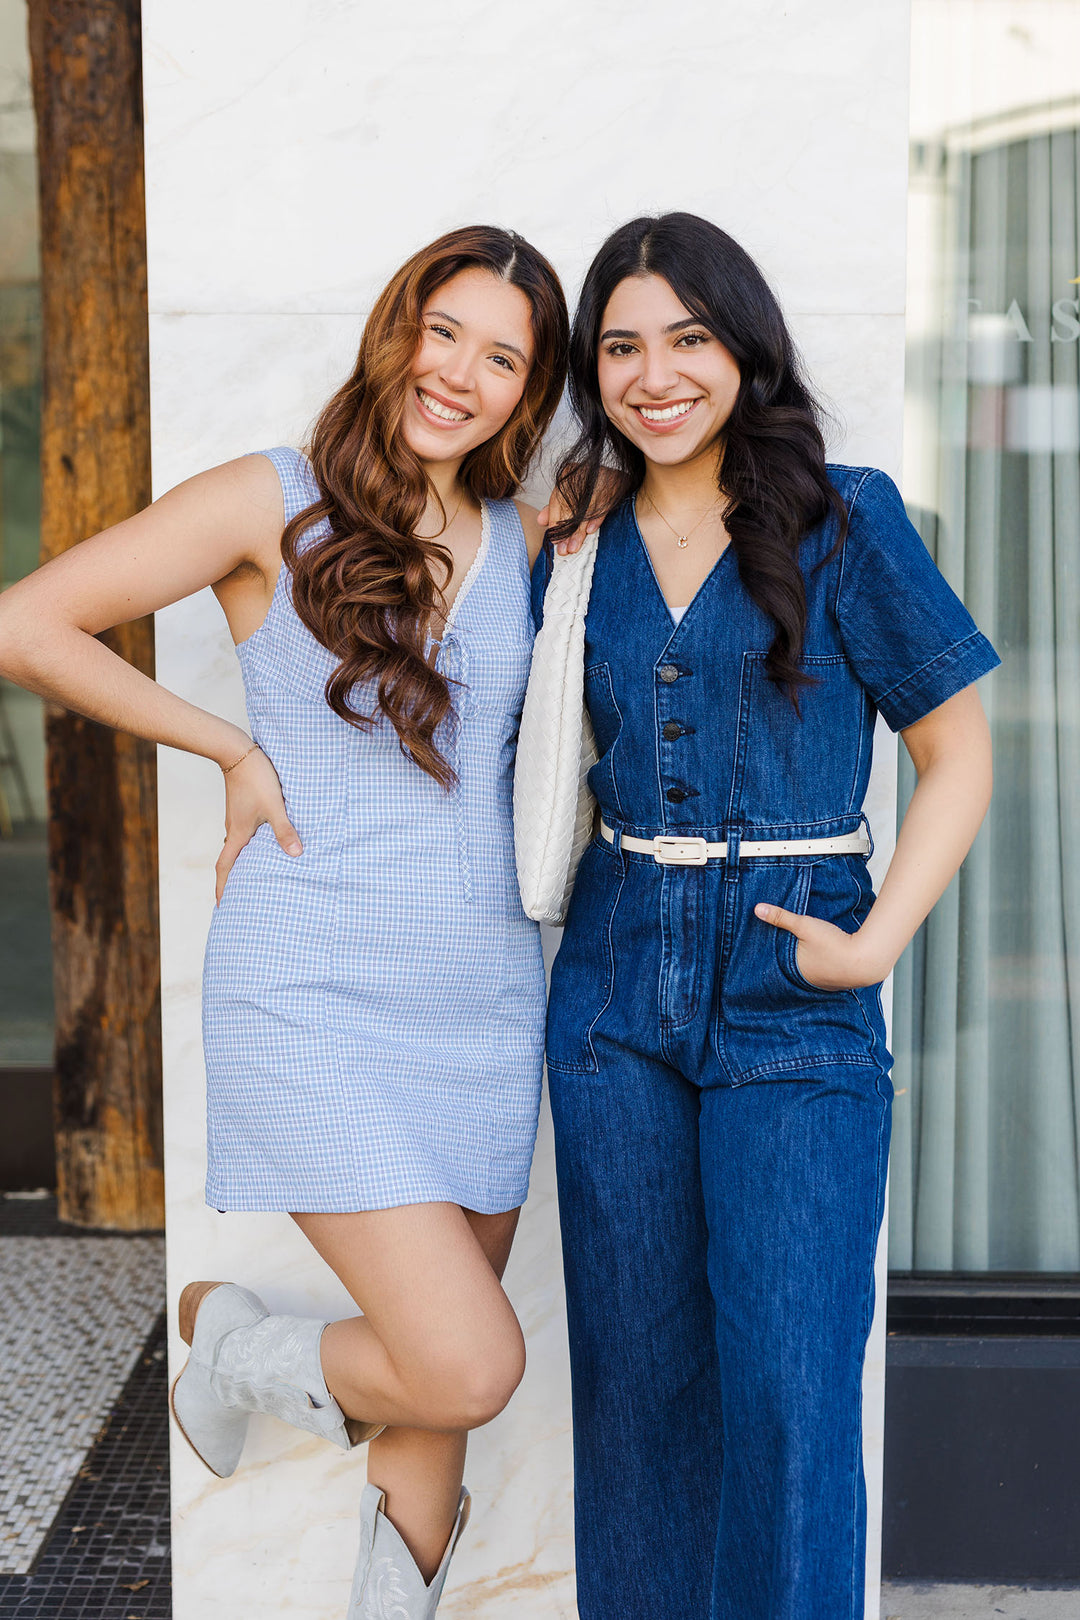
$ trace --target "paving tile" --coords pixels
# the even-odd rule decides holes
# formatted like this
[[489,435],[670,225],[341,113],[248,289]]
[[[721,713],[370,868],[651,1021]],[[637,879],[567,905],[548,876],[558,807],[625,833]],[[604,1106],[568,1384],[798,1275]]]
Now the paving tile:
[[90,1449],[114,1406],[163,1306],[164,1256],[161,1236],[12,1235],[9,1222],[0,1244],[0,1440],[0,1574],[27,1574]]
[[31,1573],[0,1576],[0,1620],[171,1620],[171,1570],[169,1530],[168,1426],[165,1322],[161,1316],[141,1351],[136,1351],[134,1368],[50,1529]]

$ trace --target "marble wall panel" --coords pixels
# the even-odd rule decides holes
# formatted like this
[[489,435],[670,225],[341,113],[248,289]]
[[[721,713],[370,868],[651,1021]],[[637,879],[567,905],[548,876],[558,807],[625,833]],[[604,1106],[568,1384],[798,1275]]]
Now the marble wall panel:
[[206,0],[146,0],[147,141],[153,172],[148,202],[154,310],[354,309],[366,301],[420,237],[472,217],[495,219],[535,236],[561,267],[577,270],[612,225],[645,209],[703,206],[771,267],[792,310],[895,313],[903,301],[903,218],[893,203],[906,158],[907,9],[902,0],[860,7],[847,0],[759,0],[753,6],[674,0],[660,13],[644,0],[552,0],[496,6],[477,0],[451,8],[431,0],[393,8],[339,0],[273,0],[255,12]]
[[[684,0],[666,8],[599,0],[583,9],[561,0],[497,7],[475,0],[448,9],[427,0],[396,10],[348,0],[269,0],[256,12],[194,0],[145,0],[148,192],[155,484],[158,492],[203,466],[270,444],[301,442],[314,413],[348,366],[369,297],[407,251],[445,226],[474,216],[501,220],[536,237],[574,291],[589,255],[611,225],[640,211],[682,205],[717,218],[759,256],[790,312],[809,367],[839,416],[833,458],[898,468],[903,320],[907,9],[903,0],[867,7],[830,0],[739,7]],[[477,1507],[441,1612],[481,1620],[573,1620],[568,1384],[552,1157],[545,1118],[533,1183],[506,1284],[527,1328],[530,1370],[508,1413],[473,1441],[468,1475]],[[333,1314],[349,1304],[283,1216],[219,1215],[204,1208],[199,976],[221,828],[221,778],[204,762],[161,750],[161,850],[170,1300],[192,1275],[237,1276],[263,1292],[272,1307]],[[174,1450],[176,1620],[230,1620],[238,1612],[327,1620],[344,1614],[363,1464],[256,1419],[242,1469],[230,1482],[214,1482],[180,1441]],[[222,615],[207,592],[159,615],[158,676],[193,700],[243,720],[242,692]],[[880,1466],[883,1335],[879,1318],[867,1368],[867,1460],[873,1518]],[[875,770],[873,823],[885,846],[893,805],[890,739]]]

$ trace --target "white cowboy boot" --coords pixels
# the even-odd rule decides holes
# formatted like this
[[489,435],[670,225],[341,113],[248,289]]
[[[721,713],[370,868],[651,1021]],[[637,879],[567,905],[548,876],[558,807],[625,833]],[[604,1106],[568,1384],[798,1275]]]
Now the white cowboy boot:
[[471,1500],[468,1492],[462,1488],[456,1520],[440,1565],[430,1584],[426,1584],[400,1534],[383,1512],[384,1495],[376,1485],[367,1484],[361,1502],[361,1546],[346,1620],[433,1620],[442,1594],[452,1555],[468,1520]]
[[327,1389],[321,1367],[319,1348],[326,1321],[270,1314],[261,1300],[248,1290],[231,1283],[193,1283],[184,1288],[180,1303],[180,1332],[192,1353],[171,1390],[171,1409],[183,1434],[206,1465],[220,1478],[231,1476],[239,1461],[251,1412],[260,1411],[327,1439],[346,1450],[381,1431],[381,1426],[349,1421]]

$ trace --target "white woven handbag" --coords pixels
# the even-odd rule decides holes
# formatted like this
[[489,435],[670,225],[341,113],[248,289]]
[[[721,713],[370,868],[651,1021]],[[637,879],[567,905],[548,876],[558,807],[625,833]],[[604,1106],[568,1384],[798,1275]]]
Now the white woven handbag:
[[518,879],[524,910],[534,920],[557,925],[563,923],[580,860],[593,832],[595,803],[585,777],[598,756],[592,726],[584,706],[584,659],[585,621],[598,542],[594,533],[574,555],[556,557],[544,600],[543,623],[536,639],[518,741],[514,783],[514,825]]

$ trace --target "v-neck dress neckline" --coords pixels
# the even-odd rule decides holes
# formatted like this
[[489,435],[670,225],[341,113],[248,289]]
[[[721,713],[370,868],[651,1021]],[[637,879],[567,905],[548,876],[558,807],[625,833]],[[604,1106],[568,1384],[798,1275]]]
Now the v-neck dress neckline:
[[480,500],[481,524],[481,535],[477,550],[455,594],[446,618],[446,633],[451,631],[468,595],[484,566],[490,547],[491,530],[489,509],[486,500]]
[[429,634],[427,640],[427,647],[429,654],[432,647],[439,648],[450,638],[467,598],[484,567],[490,550],[491,536],[491,526],[489,506],[486,500],[480,500],[481,523],[481,538],[475,555],[460,583],[446,617],[442,635],[437,639]]
[[720,568],[732,548],[730,540],[717,558],[697,589],[682,608],[677,618],[664,593],[656,573],[652,558],[640,527],[636,510],[636,496],[630,498],[630,514],[637,542],[646,564],[651,579],[664,611],[672,626],[672,635],[681,626]]

